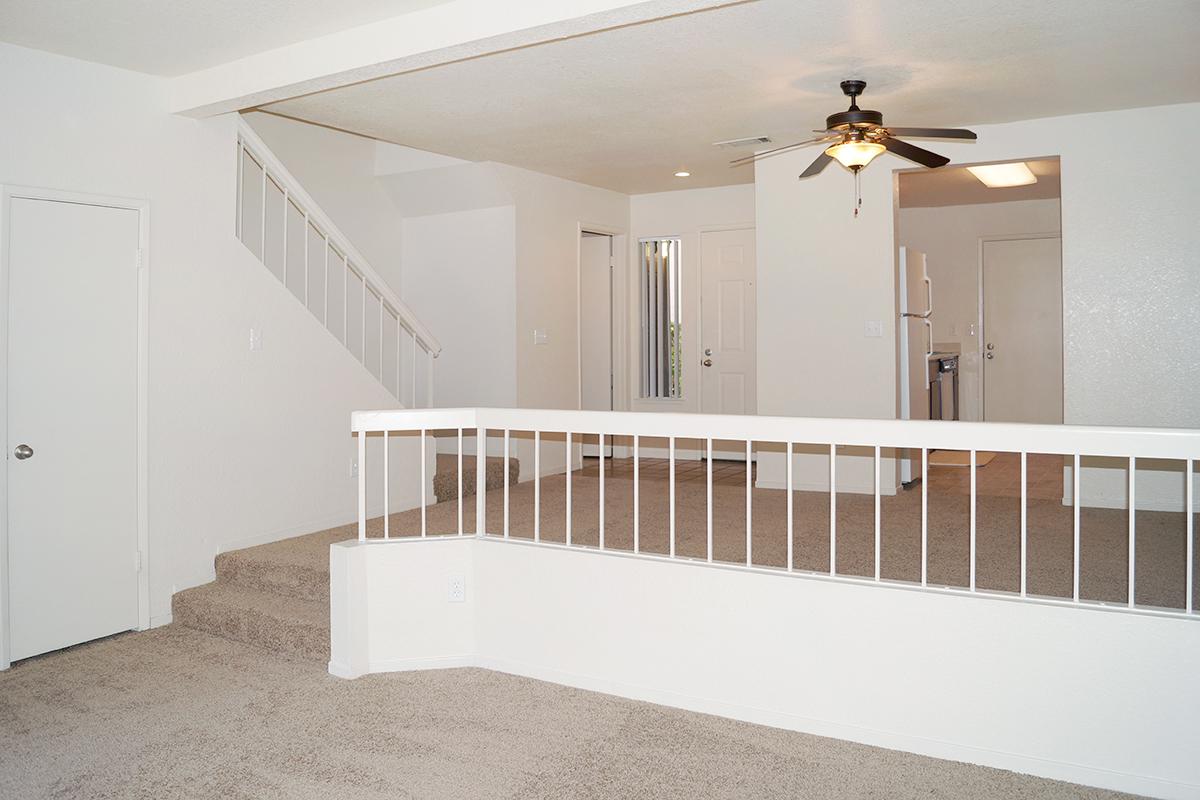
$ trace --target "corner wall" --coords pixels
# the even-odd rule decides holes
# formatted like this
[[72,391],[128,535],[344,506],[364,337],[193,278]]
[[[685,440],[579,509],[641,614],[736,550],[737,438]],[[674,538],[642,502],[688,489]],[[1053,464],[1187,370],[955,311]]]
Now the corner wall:
[[[334,545],[335,605],[359,614],[335,616],[332,672],[347,677],[372,672],[471,665],[751,722],[1109,788],[1166,797],[1190,797],[1200,791],[1200,769],[1192,753],[1192,709],[1200,705],[1200,689],[1192,677],[1200,651],[1200,625],[1194,620],[919,591],[899,586],[856,584],[781,572],[770,573],[505,540],[445,537],[419,541]],[[448,581],[466,576],[466,603],[448,602]]]
[[[0,43],[0,97],[4,98],[5,122],[0,127],[0,182],[150,200],[149,304],[149,554],[152,623],[169,621],[171,593],[211,580],[216,552],[349,522],[356,518],[356,483],[350,472],[355,450],[348,423],[353,409],[392,407],[390,395],[235,238],[236,130],[232,116],[199,121],[168,114],[163,80]],[[263,330],[263,350],[251,352],[246,340],[251,326]],[[415,482],[400,490],[406,505],[413,505]]]

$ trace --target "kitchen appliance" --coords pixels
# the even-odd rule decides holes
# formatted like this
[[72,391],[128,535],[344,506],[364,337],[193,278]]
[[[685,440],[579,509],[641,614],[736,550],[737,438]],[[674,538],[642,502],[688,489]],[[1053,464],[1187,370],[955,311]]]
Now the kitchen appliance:
[[[926,268],[926,254],[902,246],[899,250],[899,272],[901,281],[899,329],[900,349],[899,383],[900,415],[901,419],[930,419],[930,361],[933,356],[933,287]],[[906,451],[900,462],[901,480],[903,484],[911,483],[920,467],[918,453]]]

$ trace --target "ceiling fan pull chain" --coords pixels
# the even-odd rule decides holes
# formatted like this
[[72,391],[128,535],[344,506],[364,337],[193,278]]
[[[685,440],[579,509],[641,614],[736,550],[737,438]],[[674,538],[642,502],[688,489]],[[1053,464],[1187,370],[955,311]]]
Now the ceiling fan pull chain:
[[859,217],[859,210],[862,204],[860,184],[860,176],[861,170],[859,169],[854,170],[854,185],[855,201],[853,211],[854,218]]

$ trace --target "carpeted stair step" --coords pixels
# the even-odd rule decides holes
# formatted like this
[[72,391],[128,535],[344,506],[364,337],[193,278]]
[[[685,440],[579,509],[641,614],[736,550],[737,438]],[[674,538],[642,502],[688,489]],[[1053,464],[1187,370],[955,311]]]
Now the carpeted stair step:
[[[321,552],[291,552],[283,544],[273,546],[259,547],[218,554],[215,562],[217,581],[223,583],[266,593],[326,604],[329,600],[328,546]],[[341,538],[351,538],[348,534]]]
[[191,628],[277,652],[323,661],[329,659],[329,602],[316,602],[264,592],[222,581],[218,581],[176,593],[172,599],[173,621]]
[[[437,469],[434,478],[434,492],[437,502],[444,502],[458,498],[458,471],[456,454],[438,454],[437,459]],[[502,488],[504,480],[504,458],[497,456],[487,457],[485,464],[486,490]],[[475,457],[463,455],[463,497],[475,496],[476,473]],[[515,487],[518,482],[520,471],[519,459],[510,456],[508,463],[510,485]]]

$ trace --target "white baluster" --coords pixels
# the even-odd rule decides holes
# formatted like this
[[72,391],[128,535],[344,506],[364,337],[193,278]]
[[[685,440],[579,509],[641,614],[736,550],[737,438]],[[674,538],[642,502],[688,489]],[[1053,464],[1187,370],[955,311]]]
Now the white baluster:
[[751,566],[753,562],[752,553],[752,442],[748,439],[745,443],[746,463],[746,496],[745,500],[746,506],[746,528],[745,532],[746,538],[746,565]]
[[881,578],[881,481],[880,477],[881,467],[880,447],[875,445],[873,462],[874,472],[874,579],[878,582]]
[[1081,561],[1080,544],[1080,486],[1081,482],[1080,471],[1080,454],[1074,454],[1073,460],[1073,601],[1078,602],[1080,598],[1080,565]]
[[458,535],[464,535],[464,518],[463,495],[464,490],[463,467],[463,428],[459,427],[457,431],[457,439],[458,443],[457,456],[457,478],[458,482],[457,503],[458,531]]
[[787,494],[786,498],[787,530],[787,569],[790,573],[794,568],[794,540],[793,507],[794,503],[793,474],[793,442],[787,441],[786,448],[785,481]]
[[976,565],[977,561],[976,554],[976,476],[976,467],[977,457],[976,452],[973,448],[970,452],[970,510],[969,514],[970,538],[970,564],[969,589],[974,592],[976,588]]
[[534,430],[534,471],[535,475],[534,482],[535,507],[534,524],[534,542],[540,542],[540,431]]
[[836,444],[830,444],[830,554],[829,571],[830,575],[836,575]]
[[1129,608],[1134,608],[1136,599],[1135,584],[1136,541],[1136,512],[1135,489],[1136,457],[1131,456],[1129,460],[1128,481],[1128,554],[1127,560],[1128,572],[1127,584],[1128,590],[1128,604]]
[[384,504],[384,539],[390,539],[390,508],[389,503],[390,499],[389,448],[389,431],[383,430],[383,482]]
[[640,509],[639,486],[639,436],[635,434],[633,438],[633,548],[635,553],[640,552]]

